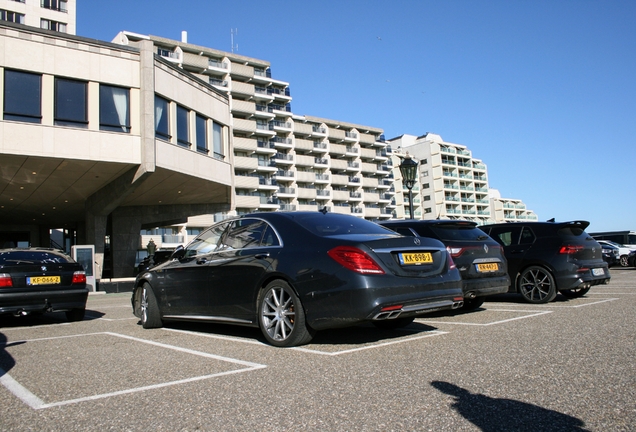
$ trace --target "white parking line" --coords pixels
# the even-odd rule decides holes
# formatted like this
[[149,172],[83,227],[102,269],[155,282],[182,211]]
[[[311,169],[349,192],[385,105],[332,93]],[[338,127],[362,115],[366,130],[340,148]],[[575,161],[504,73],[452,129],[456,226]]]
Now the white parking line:
[[[327,352],[301,347],[291,347],[290,350],[295,350],[315,354],[333,356],[364,350],[410,341],[433,336],[438,336],[449,332],[437,331],[432,331],[422,336],[409,337],[405,339],[397,340],[389,342],[378,343],[358,348],[332,352]],[[197,336],[242,343],[257,345],[270,348],[281,349],[259,341],[252,340],[211,334],[192,331],[166,328],[163,328],[164,330],[182,333]],[[409,329],[398,329],[405,331],[409,332]]]
[[51,403],[46,403],[36,396],[14,379],[0,367],[0,383],[31,408],[36,410],[78,403],[138,392],[202,380],[266,368],[266,365],[259,364],[216,355],[175,346],[110,332],[100,332],[98,333],[83,334],[68,336],[34,339],[28,340],[29,342],[47,340],[96,335],[108,335],[131,340],[202,357],[237,364],[245,367],[244,369],[240,369],[178,380],[102,394]]
[[519,312],[530,313],[532,314],[519,317],[512,318],[486,323],[474,323],[456,322],[437,320],[426,320],[418,319],[418,322],[441,324],[463,325],[468,326],[488,326],[500,324],[517,320],[525,319],[546,314],[552,313],[554,311],[536,311],[513,309],[487,309],[487,311],[500,312]]
[[[329,356],[336,356],[344,354],[382,347],[385,346],[407,342],[420,339],[425,338],[436,336],[440,336],[449,332],[443,331],[439,331],[435,330],[435,331],[426,332],[425,335],[410,337],[403,339],[380,343],[362,347],[339,351],[333,352],[327,352],[301,347],[294,347],[290,349],[298,351],[314,354]],[[407,329],[400,329],[403,330],[409,330]]]
[[553,308],[578,308],[585,307],[593,305],[612,301],[619,300],[618,298],[610,298],[606,299],[603,299],[596,301],[579,305],[569,305],[571,306],[563,305],[545,305],[545,306]]

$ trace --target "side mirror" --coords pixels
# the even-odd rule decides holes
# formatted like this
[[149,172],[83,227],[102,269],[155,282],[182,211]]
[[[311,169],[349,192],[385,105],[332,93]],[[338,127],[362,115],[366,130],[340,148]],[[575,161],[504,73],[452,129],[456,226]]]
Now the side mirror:
[[181,245],[180,245],[176,247],[171,256],[171,259],[182,259],[185,255],[186,251],[184,247]]

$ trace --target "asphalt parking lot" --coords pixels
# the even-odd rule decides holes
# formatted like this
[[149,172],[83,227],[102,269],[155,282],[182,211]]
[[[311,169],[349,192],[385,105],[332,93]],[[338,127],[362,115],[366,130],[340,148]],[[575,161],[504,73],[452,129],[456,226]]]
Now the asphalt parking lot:
[[285,349],[266,346],[258,329],[216,325],[174,324],[161,329],[144,330],[132,314],[129,293],[90,295],[85,321],[67,324],[63,313],[39,317],[0,317],[0,430],[68,431],[73,430],[144,430],[277,431],[321,430],[366,431],[547,430],[636,431],[636,268],[612,269],[611,284],[593,287],[585,297],[569,301],[561,296],[547,305],[530,305],[513,295],[496,296],[476,312],[428,315],[402,330],[381,331],[370,325],[322,332],[307,346]]

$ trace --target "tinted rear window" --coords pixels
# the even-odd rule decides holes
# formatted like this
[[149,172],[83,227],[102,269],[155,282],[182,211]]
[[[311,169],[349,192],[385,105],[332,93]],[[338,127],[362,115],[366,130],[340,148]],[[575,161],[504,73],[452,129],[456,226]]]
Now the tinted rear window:
[[579,227],[573,226],[567,226],[559,229],[556,233],[562,238],[574,238],[585,239],[590,236],[583,230]]
[[51,253],[44,251],[10,251],[8,252],[0,252],[0,265],[24,265],[46,263],[65,263],[72,262],[71,260],[62,255]]
[[476,227],[470,226],[444,225],[435,225],[430,227],[431,231],[441,240],[458,241],[471,241],[484,240],[488,238],[488,235],[480,229]]
[[352,216],[331,214],[316,213],[293,217],[295,221],[304,228],[319,236],[331,236],[347,234],[395,234],[395,232],[369,221]]

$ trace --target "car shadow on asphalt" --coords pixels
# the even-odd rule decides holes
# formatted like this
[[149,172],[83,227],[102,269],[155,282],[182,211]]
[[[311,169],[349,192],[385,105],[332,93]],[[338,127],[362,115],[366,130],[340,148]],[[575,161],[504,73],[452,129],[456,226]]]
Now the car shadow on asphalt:
[[[388,341],[437,330],[435,327],[415,322],[406,327],[388,330],[380,329],[369,323],[365,323],[354,326],[317,331],[309,345],[362,345]],[[175,322],[164,323],[164,327],[179,330],[195,332],[223,337],[249,339],[268,345],[260,330],[256,328],[213,323]]]
[[441,381],[432,381],[431,386],[444,393],[454,398],[451,408],[476,426],[482,431],[525,430],[535,430],[586,431],[584,422],[578,418],[549,409],[525,402],[509,399],[495,398],[485,395],[471,392],[452,383]]
[[[49,313],[32,313],[25,316],[4,315],[0,315],[0,328],[29,327],[58,324],[66,322],[69,322],[64,312],[51,312]],[[99,319],[105,315],[103,312],[87,309],[83,321],[89,321]]]

